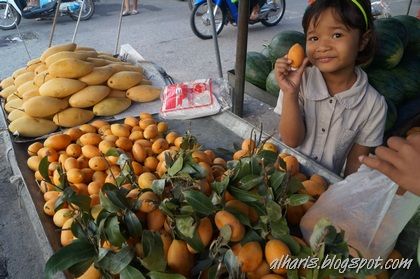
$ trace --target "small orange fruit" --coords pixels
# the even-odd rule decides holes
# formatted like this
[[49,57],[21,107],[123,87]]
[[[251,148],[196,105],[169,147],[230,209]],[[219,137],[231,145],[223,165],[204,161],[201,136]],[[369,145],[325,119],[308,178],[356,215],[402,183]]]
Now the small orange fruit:
[[214,218],[215,222],[216,225],[219,230],[225,225],[229,225],[232,231],[231,238],[230,240],[235,242],[237,241],[241,241],[245,234],[245,228],[235,216],[227,211],[223,210],[216,212],[215,219]]
[[287,58],[291,60],[291,67],[295,69],[299,68],[302,64],[305,56],[305,51],[301,45],[297,43],[296,42],[289,50],[287,56]]
[[[291,253],[287,245],[280,240],[274,239],[267,242],[265,248],[265,257],[268,263],[271,265],[277,263],[274,261],[278,260],[280,260],[285,256],[291,256]],[[277,274],[286,274],[287,270],[283,268],[278,268],[280,269],[273,269],[272,271]]]
[[149,191],[141,194],[138,199],[139,200],[141,204],[140,207],[140,211],[147,213],[151,212],[158,208],[159,206],[159,199],[157,195],[153,192]]
[[154,180],[157,179],[155,175],[153,173],[149,172],[143,172],[138,178],[138,183],[140,188],[144,189],[149,188],[151,188],[151,186]]
[[317,174],[315,174],[311,176],[310,179],[311,180],[324,187],[327,187],[327,183],[323,177]]
[[262,249],[260,245],[257,241],[253,241],[247,243],[243,245],[238,254],[238,262],[240,263],[242,272],[251,272],[257,269],[258,267],[261,263],[263,259],[263,253]]
[[248,138],[246,139],[242,142],[241,148],[242,150],[251,151],[256,147],[256,144],[254,140]]
[[299,163],[296,157],[289,155],[291,156],[287,156],[284,158],[283,159],[286,164],[287,171],[291,173],[292,176],[296,175],[299,171]]
[[303,181],[302,183],[308,195],[312,196],[313,197],[317,197],[321,195],[326,190],[324,186],[315,182],[312,180],[305,180],[307,181]]

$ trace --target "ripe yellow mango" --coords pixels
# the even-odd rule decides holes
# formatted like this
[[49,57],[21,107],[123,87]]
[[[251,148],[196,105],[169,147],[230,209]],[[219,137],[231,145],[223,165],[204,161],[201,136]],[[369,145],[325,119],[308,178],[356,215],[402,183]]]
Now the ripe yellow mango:
[[105,54],[98,54],[98,56],[96,57],[108,60],[114,62],[123,62],[120,59],[115,57],[111,55]]
[[17,92],[17,89],[15,85],[10,85],[10,86],[3,88],[4,89],[0,92],[0,96],[5,99],[7,99],[9,95],[13,94]]
[[25,72],[17,77],[14,81],[14,85],[17,87],[18,87],[28,81],[30,81],[34,79],[35,75],[33,72]]
[[78,80],[65,78],[54,78],[47,81],[39,87],[39,92],[41,96],[48,96],[52,97],[63,98],[73,94],[77,92],[86,87],[86,84]]
[[38,137],[47,134],[51,133],[57,129],[57,125],[52,121],[44,119],[38,118],[34,118],[27,115],[20,117],[13,121],[9,125],[9,130],[13,133],[17,133],[22,136],[29,137]]
[[40,58],[38,57],[39,58],[35,58],[27,62],[27,64],[26,64],[28,67],[32,65],[37,64],[41,62]]
[[42,72],[47,70],[49,68],[43,63],[42,63],[36,67],[34,71],[34,72],[36,75]]
[[72,95],[69,100],[70,105],[73,107],[81,108],[85,108],[93,106],[102,100],[107,97],[111,90],[109,87],[102,85],[92,85],[94,86],[89,86]]
[[109,95],[107,96],[110,97],[115,97],[122,98],[126,98],[126,91],[124,91],[112,89]]
[[34,72],[37,67],[43,64],[41,61],[36,62],[38,63],[32,63],[34,64],[27,65],[26,70],[28,72]]
[[137,85],[141,82],[143,78],[143,74],[138,72],[130,71],[122,71],[116,73],[109,78],[107,82],[108,86],[114,89],[121,90],[126,90],[132,87]]
[[81,81],[89,85],[99,85],[105,83],[114,73],[113,69],[111,67],[105,66],[101,66],[103,67],[95,67],[92,72],[78,79]]
[[26,114],[25,112],[19,109],[15,109],[13,110],[9,113],[7,117],[10,122],[14,121],[15,120],[20,117],[25,116]]
[[54,78],[50,75],[49,76],[48,70],[46,70],[36,75],[35,76],[33,80],[34,84],[39,87],[47,81]]
[[52,76],[60,78],[79,78],[91,73],[94,67],[93,64],[84,61],[79,59],[71,58],[64,58],[53,63],[48,67],[48,71]]
[[92,63],[95,67],[99,67],[108,65],[114,62],[105,59],[92,57],[90,57],[86,59],[88,62]]
[[26,101],[23,105],[23,108],[26,114],[33,117],[37,117],[41,118],[49,116],[57,113],[58,112],[63,110],[69,106],[67,99],[62,99],[46,96],[35,96]]
[[8,77],[4,79],[0,82],[0,90],[8,87],[14,84],[14,80],[12,76]]
[[93,119],[94,115],[92,111],[78,108],[68,108],[54,115],[53,119],[54,123],[60,126],[65,127],[72,127],[84,124],[88,122]]
[[35,85],[32,80],[30,80],[17,87],[17,95],[22,98],[23,94],[26,92],[36,89],[38,89],[38,86]]
[[89,56],[90,58],[90,53],[86,52],[80,52],[66,51],[62,51],[57,53],[56,53],[47,58],[45,61],[46,66],[48,67],[55,62],[67,58],[72,58],[82,60],[86,60]]
[[27,92],[23,93],[22,98],[23,102],[25,102],[31,98],[36,96],[40,96],[39,94],[39,90],[37,89],[32,89],[34,90],[26,91]]
[[106,98],[100,102],[96,104],[93,108],[93,112],[95,115],[102,116],[110,116],[115,115],[127,109],[131,104],[131,100],[127,98],[123,98],[109,97],[111,98]]
[[15,79],[21,74],[22,74],[26,72],[26,67],[21,67],[23,68],[20,68],[14,71],[12,75],[13,79]]
[[6,103],[7,103],[15,99],[23,99],[17,95],[17,92],[15,92],[11,94],[6,98]]
[[50,47],[41,54],[40,60],[43,62],[50,56],[56,53],[63,51],[74,51],[77,45],[74,43],[69,43],[65,44],[55,45]]
[[97,52],[96,51],[94,48],[83,46],[78,45],[75,50],[76,51],[93,51]]
[[92,58],[96,58],[98,54],[95,50],[75,50],[76,53],[79,53],[87,57],[86,58],[86,59],[92,57]]
[[11,100],[6,103],[4,107],[5,111],[9,113],[14,110],[16,109],[20,109],[23,103],[23,100],[18,98],[14,98],[16,99]]
[[156,87],[151,85],[138,85],[127,90],[126,96],[130,99],[137,102],[149,102],[157,99],[160,97],[161,89],[160,87]]
[[143,73],[143,71],[142,67],[129,64],[125,63],[113,63],[109,65],[113,69],[116,74],[116,72],[125,71],[132,71],[136,72]]

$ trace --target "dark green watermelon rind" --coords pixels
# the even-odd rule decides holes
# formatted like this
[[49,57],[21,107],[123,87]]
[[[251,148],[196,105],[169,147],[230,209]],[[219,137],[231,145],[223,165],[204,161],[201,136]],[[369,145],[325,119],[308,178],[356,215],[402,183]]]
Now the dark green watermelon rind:
[[245,79],[249,82],[264,90],[266,89],[265,87],[266,83],[266,79],[272,68],[271,61],[267,57],[262,54],[258,52],[248,52],[247,55],[245,74]]
[[305,49],[306,40],[305,35],[301,32],[293,30],[284,30],[275,35],[268,46],[270,55],[269,56],[272,60],[273,64],[276,59],[282,57],[287,54],[291,46],[298,43]]

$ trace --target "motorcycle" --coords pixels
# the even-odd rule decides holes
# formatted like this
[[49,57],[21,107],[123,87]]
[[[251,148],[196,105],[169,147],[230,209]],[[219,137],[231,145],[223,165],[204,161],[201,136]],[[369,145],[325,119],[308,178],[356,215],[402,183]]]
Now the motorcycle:
[[[221,32],[224,26],[230,23],[237,26],[238,18],[238,6],[230,0],[212,0],[213,4],[212,7],[208,7],[207,0],[195,0],[194,5],[190,19],[190,23],[192,30],[196,36],[202,39],[209,39],[213,37],[213,34],[210,16],[210,12],[213,12],[217,35]],[[285,0],[267,0],[265,4],[261,8],[257,20],[249,21],[250,24],[255,24],[259,22],[268,27],[277,25],[281,20],[285,11]]]
[[[27,19],[48,18],[54,17],[58,4],[58,0],[39,0],[39,7],[28,7],[26,10],[27,4],[27,0],[0,0],[0,29],[7,30],[14,29],[20,22],[22,17]],[[87,20],[91,18],[94,12],[95,8],[93,0],[62,0],[59,9],[60,15],[68,15],[74,20],[78,19],[80,11],[80,7],[82,7],[82,2],[84,2],[80,20]]]

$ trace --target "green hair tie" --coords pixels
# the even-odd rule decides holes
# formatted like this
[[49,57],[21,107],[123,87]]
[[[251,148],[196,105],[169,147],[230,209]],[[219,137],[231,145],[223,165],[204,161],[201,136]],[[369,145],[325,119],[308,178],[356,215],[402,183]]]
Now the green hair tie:
[[366,26],[366,30],[368,30],[368,22],[367,15],[361,4],[356,0],[351,0],[359,9],[363,15],[365,22]]

